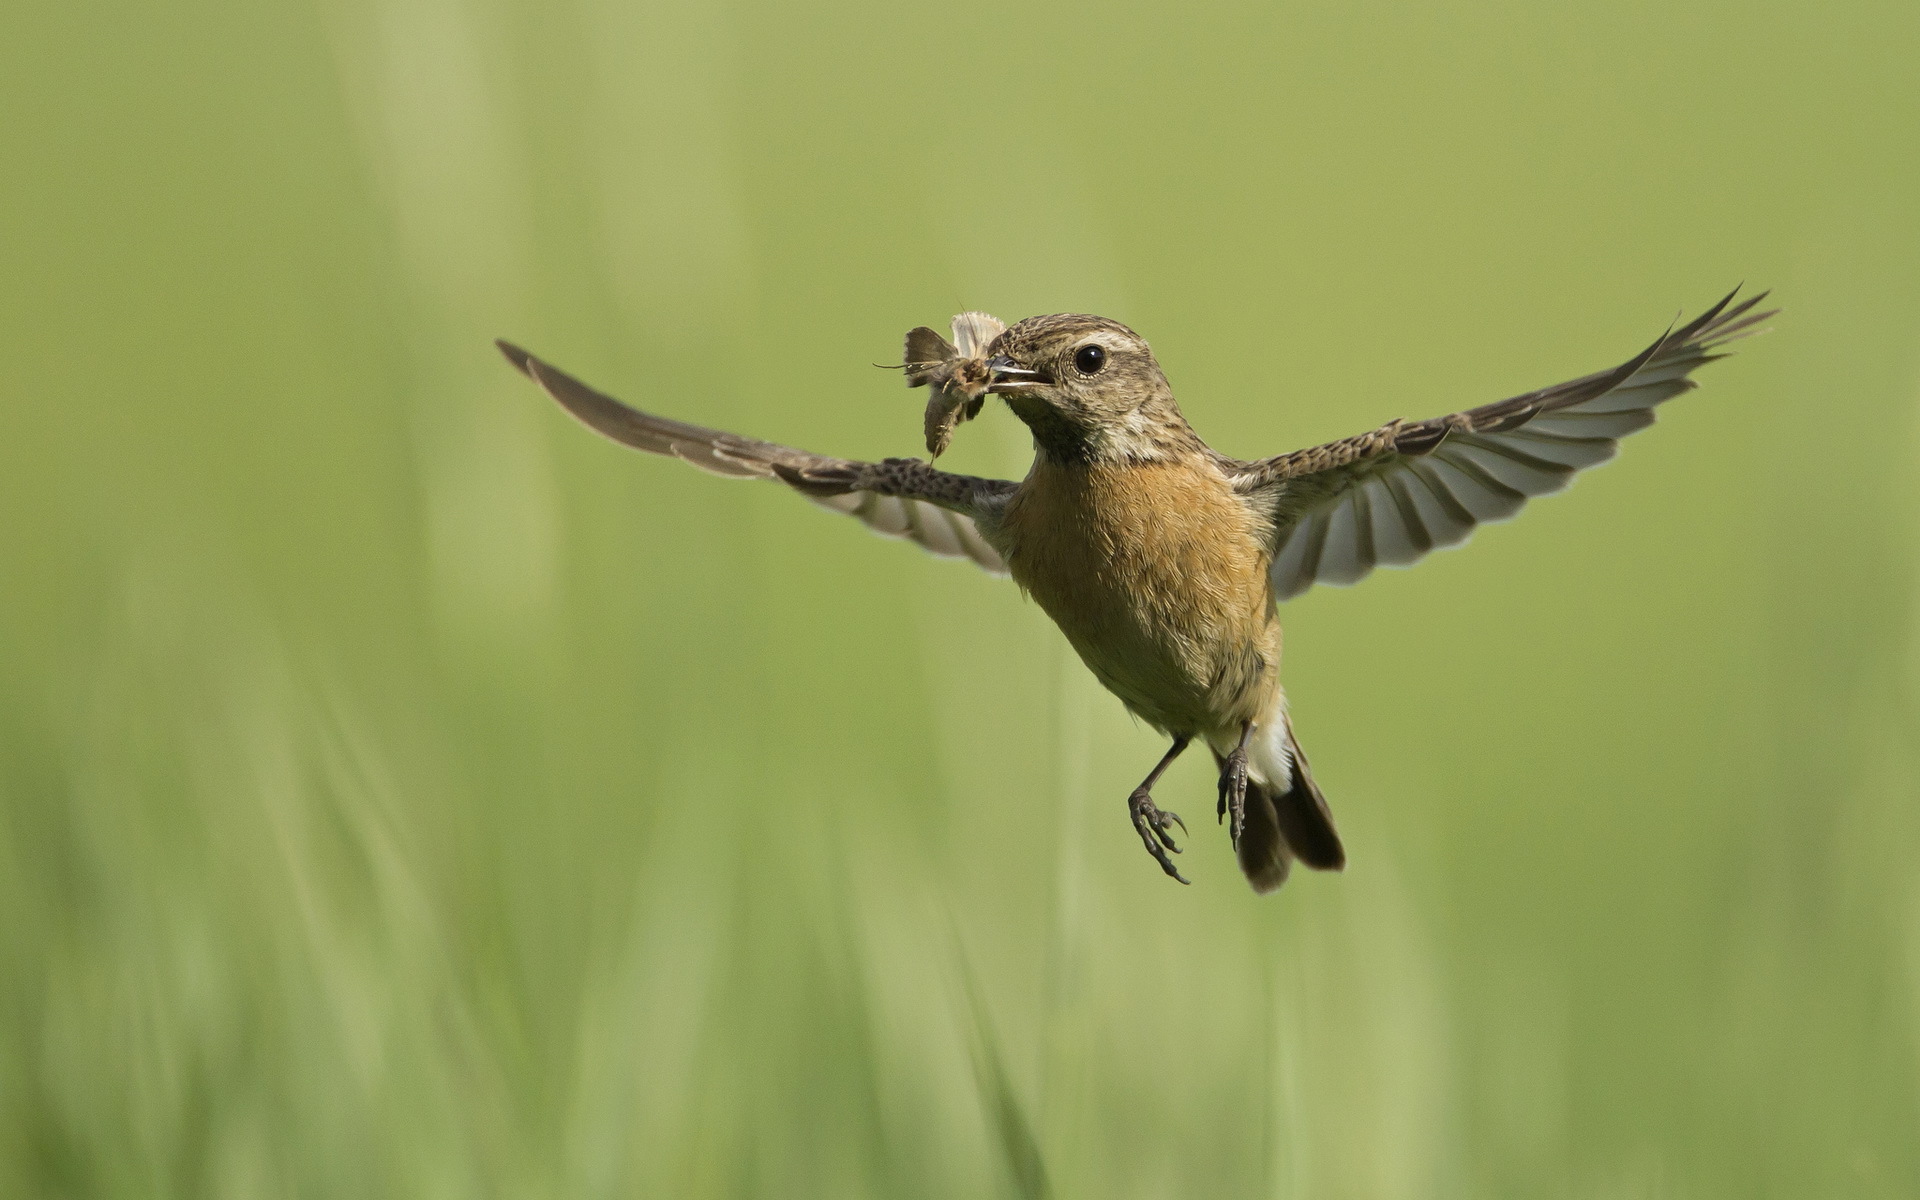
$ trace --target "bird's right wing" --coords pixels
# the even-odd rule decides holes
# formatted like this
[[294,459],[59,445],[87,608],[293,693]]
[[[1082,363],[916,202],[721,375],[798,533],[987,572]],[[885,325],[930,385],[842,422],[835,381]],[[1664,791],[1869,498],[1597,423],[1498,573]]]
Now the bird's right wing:
[[504,340],[497,344],[507,359],[582,423],[617,442],[653,453],[677,457],[712,473],[728,477],[778,479],[826,508],[855,516],[879,534],[910,539],[938,557],[967,557],[992,574],[1006,575],[1005,563],[980,535],[974,517],[1004,502],[1017,484],[943,472],[913,459],[889,459],[876,463],[834,458],[644,413],[598,391]]

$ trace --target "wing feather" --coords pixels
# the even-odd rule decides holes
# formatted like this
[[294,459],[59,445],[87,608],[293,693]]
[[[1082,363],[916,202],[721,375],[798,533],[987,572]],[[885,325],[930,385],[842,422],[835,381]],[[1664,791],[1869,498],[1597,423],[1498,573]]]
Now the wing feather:
[[878,534],[911,540],[938,557],[968,558],[992,574],[1006,575],[1005,563],[980,535],[973,518],[980,511],[1002,503],[1017,484],[940,472],[916,460],[887,460],[879,464],[838,459],[644,413],[598,391],[509,343],[499,342],[503,354],[574,417],[614,441],[652,453],[679,458],[703,470],[726,477],[780,480],[823,507],[857,518]]
[[1395,481],[1382,476],[1372,476],[1361,485],[1365,490],[1376,562],[1381,565],[1402,566],[1411,564],[1430,548],[1430,542],[1411,507],[1410,500],[1396,490]]
[[1344,503],[1330,507],[1327,511],[1316,573],[1317,577],[1333,583],[1350,584],[1365,576],[1374,566],[1372,539],[1370,535],[1370,517],[1359,511],[1367,493],[1362,489],[1354,489]]
[[1274,458],[1230,467],[1238,491],[1266,499],[1275,520],[1271,576],[1277,597],[1287,600],[1317,583],[1352,584],[1379,565],[1408,566],[1432,550],[1464,542],[1478,524],[1513,518],[1529,499],[1564,490],[1579,471],[1606,462],[1616,454],[1618,439],[1654,423],[1656,406],[1696,386],[1689,373],[1725,355],[1713,350],[1753,332],[1772,312],[1755,312],[1765,292],[1735,304],[1733,294],[1618,367],[1488,405],[1421,422],[1396,421],[1370,433]]

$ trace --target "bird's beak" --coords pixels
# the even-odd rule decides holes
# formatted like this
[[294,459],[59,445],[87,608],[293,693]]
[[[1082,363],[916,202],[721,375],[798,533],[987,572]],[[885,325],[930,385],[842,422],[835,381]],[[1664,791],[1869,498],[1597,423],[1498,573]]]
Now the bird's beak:
[[988,361],[989,379],[987,391],[1002,394],[1024,390],[1051,382],[1045,373],[1017,366],[1011,358],[1003,354],[994,356]]

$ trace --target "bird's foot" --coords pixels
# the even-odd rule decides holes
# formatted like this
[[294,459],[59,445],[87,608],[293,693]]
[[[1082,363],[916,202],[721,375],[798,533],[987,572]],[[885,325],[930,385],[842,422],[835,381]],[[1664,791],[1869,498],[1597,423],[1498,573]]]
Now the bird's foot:
[[1153,801],[1149,789],[1144,786],[1135,790],[1129,797],[1129,807],[1133,823],[1147,849],[1159,863],[1167,875],[1184,884],[1190,883],[1175,867],[1168,853],[1180,853],[1181,849],[1174,841],[1169,831],[1173,825],[1178,824],[1184,834],[1187,828],[1177,813],[1160,810]]
[[1218,818],[1224,820],[1231,816],[1229,827],[1231,843],[1237,849],[1245,823],[1245,805],[1248,780],[1248,756],[1244,747],[1239,747],[1227,755],[1223,762],[1219,781]]

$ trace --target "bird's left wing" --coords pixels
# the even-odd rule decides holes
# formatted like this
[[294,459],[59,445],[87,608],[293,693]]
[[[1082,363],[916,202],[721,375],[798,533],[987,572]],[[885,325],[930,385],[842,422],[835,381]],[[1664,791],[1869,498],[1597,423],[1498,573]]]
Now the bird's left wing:
[[1432,550],[1462,543],[1478,523],[1512,518],[1529,498],[1562,490],[1578,471],[1612,458],[1619,438],[1652,424],[1656,405],[1696,386],[1689,373],[1720,356],[1714,349],[1749,333],[1772,312],[1752,313],[1764,292],[1735,305],[1731,294],[1693,322],[1671,331],[1637,356],[1615,368],[1470,410],[1418,422],[1397,421],[1354,437],[1254,463],[1223,463],[1237,491],[1258,501],[1275,522],[1271,579],[1277,598],[1287,600],[1319,582],[1345,585],[1357,582],[1378,565],[1408,566]]
[[1017,484],[938,471],[915,459],[890,459],[875,463],[834,458],[644,413],[600,392],[504,340],[497,344],[507,359],[582,423],[617,442],[653,453],[676,457],[722,477],[777,479],[825,507],[857,517],[876,533],[910,539],[938,557],[967,557],[992,574],[1005,575],[1006,565],[980,534],[973,518],[1004,503]]

